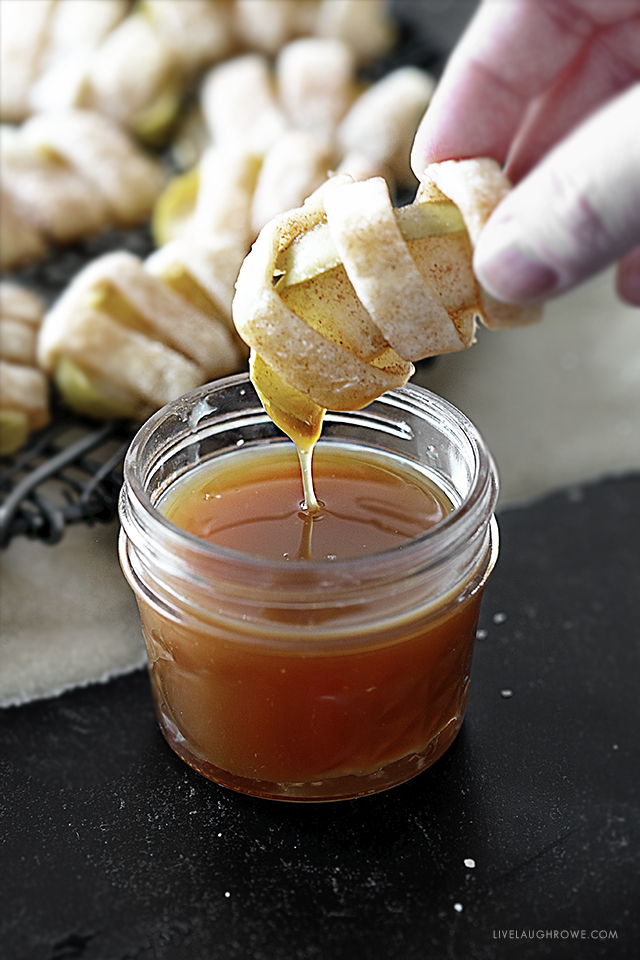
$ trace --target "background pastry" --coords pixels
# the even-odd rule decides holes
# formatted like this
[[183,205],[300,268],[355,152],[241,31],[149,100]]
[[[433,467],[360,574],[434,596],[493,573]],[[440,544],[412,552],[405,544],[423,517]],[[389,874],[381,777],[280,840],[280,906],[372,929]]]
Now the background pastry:
[[44,303],[31,292],[17,285],[1,282],[0,287],[0,455],[6,456],[15,452],[23,446],[30,433],[47,425],[50,419],[49,406],[49,384],[43,372],[36,367],[36,347],[39,328],[44,314]]

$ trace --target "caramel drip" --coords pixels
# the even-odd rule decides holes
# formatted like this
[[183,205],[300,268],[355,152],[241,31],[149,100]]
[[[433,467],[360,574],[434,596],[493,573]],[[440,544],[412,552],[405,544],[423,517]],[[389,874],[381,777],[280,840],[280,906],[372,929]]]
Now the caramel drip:
[[293,442],[296,448],[300,465],[304,500],[301,508],[312,516],[319,513],[322,505],[315,495],[312,472],[312,461],[314,447],[321,434],[324,417],[326,411],[301,393],[288,385],[256,354],[251,355],[251,379],[268,416]]

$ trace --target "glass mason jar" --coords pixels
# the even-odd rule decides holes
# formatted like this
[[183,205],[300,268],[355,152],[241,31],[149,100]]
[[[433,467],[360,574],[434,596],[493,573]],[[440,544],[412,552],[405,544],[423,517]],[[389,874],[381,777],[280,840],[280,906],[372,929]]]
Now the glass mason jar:
[[174,526],[157,507],[172,485],[204,462],[215,470],[216,458],[265,445],[291,443],[269,420],[246,374],[211,383],[165,406],[140,429],[126,456],[121,504],[120,560],[139,605],[156,709],[164,736],[178,755],[206,777],[238,791],[267,798],[300,801],[328,801],[369,795],[406,781],[436,761],[454,740],[462,723],[469,690],[470,668],[482,591],[498,554],[498,533],[493,513],[498,491],[495,467],[482,439],[468,418],[444,400],[413,384],[388,393],[358,412],[327,414],[320,444],[337,444],[392,458],[438,485],[455,507],[441,523],[400,546],[367,556],[334,561],[269,560],[218,547]]

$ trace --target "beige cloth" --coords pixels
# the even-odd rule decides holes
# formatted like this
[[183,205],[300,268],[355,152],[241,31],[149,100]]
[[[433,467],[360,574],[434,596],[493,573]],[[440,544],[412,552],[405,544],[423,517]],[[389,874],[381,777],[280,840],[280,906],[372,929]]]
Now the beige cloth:
[[18,537],[0,556],[0,707],[50,696],[79,685],[105,680],[136,668],[146,662],[135,599],[120,570],[117,555],[117,523],[106,526],[71,526],[59,544],[51,547]]
[[[622,306],[613,295],[611,274],[606,274],[548,306],[543,324],[525,329],[494,332],[480,330],[478,343],[468,351],[443,357],[419,370],[416,381],[451,400],[475,422],[493,451],[502,480],[501,506],[517,505],[554,489],[640,468],[640,310]],[[78,685],[107,680],[145,663],[136,602],[119,569],[116,546],[117,524],[109,527],[72,527],[55,548],[17,539],[0,557],[1,598],[0,625],[0,706],[53,695]]]
[[496,331],[479,330],[478,342],[466,352],[438,358],[435,364],[419,370],[414,380],[446,398],[468,415],[483,435],[497,463],[501,481],[500,506],[518,505],[553,490],[640,468],[640,309],[624,306],[614,295],[612,273],[607,273],[546,306],[543,323],[525,328]]

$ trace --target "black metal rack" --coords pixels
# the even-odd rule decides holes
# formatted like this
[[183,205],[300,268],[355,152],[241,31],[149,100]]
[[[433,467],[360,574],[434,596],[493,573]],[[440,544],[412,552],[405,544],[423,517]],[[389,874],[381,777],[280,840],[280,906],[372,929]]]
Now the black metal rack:
[[122,467],[125,453],[137,427],[130,422],[112,421],[100,424],[62,411],[48,427],[33,436],[23,450],[13,458],[0,460],[0,547],[6,547],[15,536],[24,536],[50,544],[58,543],[70,523],[107,523],[116,518],[119,492],[122,484]]

